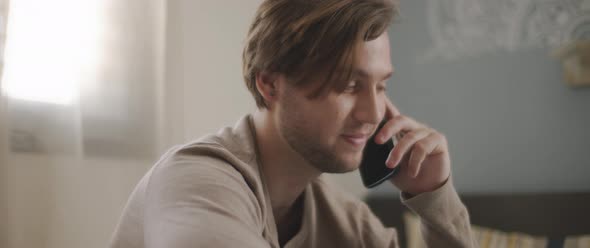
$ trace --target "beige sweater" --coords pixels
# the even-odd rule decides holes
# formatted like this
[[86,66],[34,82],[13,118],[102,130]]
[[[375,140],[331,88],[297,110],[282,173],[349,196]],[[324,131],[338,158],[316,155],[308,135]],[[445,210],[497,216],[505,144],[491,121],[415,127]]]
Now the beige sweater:
[[[267,189],[260,173],[251,117],[248,115],[240,120],[235,127],[222,129],[218,134],[205,137],[195,142],[169,150],[143,178],[132,193],[111,241],[111,247],[124,248],[246,247],[279,247],[277,230]],[[321,176],[305,188],[303,217],[300,231],[284,247],[398,247],[397,232],[392,228],[386,228],[373,214],[365,203],[340,191]],[[474,247],[468,215],[450,181],[434,192],[422,194],[407,200],[402,197],[402,201],[422,218],[425,239],[430,247]]]

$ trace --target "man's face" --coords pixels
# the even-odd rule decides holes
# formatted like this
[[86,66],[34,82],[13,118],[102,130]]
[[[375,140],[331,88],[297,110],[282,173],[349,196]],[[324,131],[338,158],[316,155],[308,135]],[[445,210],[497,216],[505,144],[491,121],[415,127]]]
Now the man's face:
[[389,40],[386,33],[373,41],[365,42],[357,49],[353,69],[353,76],[346,89],[342,92],[332,90],[324,96],[308,100],[307,95],[315,88],[311,82],[310,87],[297,88],[283,83],[281,95],[276,105],[278,114],[279,132],[290,146],[313,166],[322,172],[335,173],[343,173],[357,169],[360,164],[363,149],[370,136],[384,117],[386,96],[385,87],[386,82],[392,72],[392,67],[390,59]]

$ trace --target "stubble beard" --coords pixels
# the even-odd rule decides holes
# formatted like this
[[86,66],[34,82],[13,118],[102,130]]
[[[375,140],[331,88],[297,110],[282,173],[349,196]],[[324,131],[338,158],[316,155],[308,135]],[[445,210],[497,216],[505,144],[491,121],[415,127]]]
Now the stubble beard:
[[[288,107],[283,109],[279,115],[279,132],[290,147],[312,166],[322,173],[344,173],[352,171],[359,167],[360,161],[346,161],[338,156],[336,152],[320,142],[319,137],[305,130],[312,130],[312,124],[306,120],[294,109]],[[294,106],[296,105],[286,103],[284,106]],[[353,166],[349,163],[355,163]]]

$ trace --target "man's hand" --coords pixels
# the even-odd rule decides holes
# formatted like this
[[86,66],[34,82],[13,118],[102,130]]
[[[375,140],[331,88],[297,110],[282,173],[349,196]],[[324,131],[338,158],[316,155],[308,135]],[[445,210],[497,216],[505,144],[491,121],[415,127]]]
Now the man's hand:
[[375,137],[375,143],[382,144],[395,135],[398,141],[398,143],[390,153],[386,163],[389,168],[400,166],[398,174],[391,179],[392,183],[403,192],[414,195],[435,190],[444,184],[450,175],[450,158],[447,141],[445,136],[433,129],[406,116],[402,115],[389,99],[386,99],[386,123]]

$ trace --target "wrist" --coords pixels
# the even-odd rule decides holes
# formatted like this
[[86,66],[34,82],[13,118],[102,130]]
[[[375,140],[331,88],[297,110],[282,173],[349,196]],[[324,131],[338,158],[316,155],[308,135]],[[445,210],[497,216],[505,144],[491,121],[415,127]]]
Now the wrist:
[[410,189],[402,190],[402,194],[405,199],[409,199],[424,193],[432,192],[437,190],[439,189],[446,184],[449,179],[449,177],[446,178],[446,179],[441,182],[430,185],[425,185],[421,187],[418,187],[414,189]]

